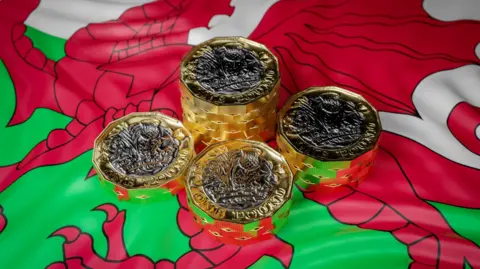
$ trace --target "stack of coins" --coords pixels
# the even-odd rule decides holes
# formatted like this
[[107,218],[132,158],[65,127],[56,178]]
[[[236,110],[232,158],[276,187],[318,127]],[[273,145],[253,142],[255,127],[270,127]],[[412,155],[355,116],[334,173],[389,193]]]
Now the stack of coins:
[[313,87],[298,93],[289,99],[279,113],[279,122],[277,140],[279,150],[286,158],[295,176],[296,184],[302,189],[312,191],[331,192],[342,186],[349,186],[356,187],[367,175],[375,158],[381,127],[377,111],[361,96],[341,88],[335,87]]
[[186,177],[186,187],[188,204],[196,222],[209,232],[219,242],[238,245],[244,245],[269,239],[285,224],[291,205],[293,177],[284,157],[264,143],[246,140],[235,140],[233,141],[221,142],[208,147],[194,159]]
[[190,133],[180,121],[156,112],[147,112],[145,113],[132,113],[110,123],[95,141],[93,157],[93,163],[102,184],[109,192],[116,195],[119,200],[128,200],[134,202],[149,202],[170,197],[184,188],[183,181],[184,174],[194,156],[193,139]]
[[217,142],[235,139],[244,139],[264,141],[275,137],[276,117],[276,108],[278,100],[278,90],[280,83],[278,64],[276,57],[263,45],[240,37],[223,37],[209,40],[193,48],[186,56],[181,64],[181,81],[180,86],[182,95],[181,102],[183,110],[183,123],[192,133],[198,150]]
[[[170,197],[185,187],[188,206],[195,221],[216,240],[222,243],[242,246],[272,238],[285,225],[292,203],[292,188],[294,181],[302,191],[316,192],[321,195],[348,187],[357,187],[368,175],[376,155],[381,128],[378,114],[374,107],[358,94],[334,86],[309,88],[291,97],[277,115],[276,110],[280,80],[277,58],[264,46],[241,37],[223,37],[209,40],[193,48],[182,61],[180,85],[183,123],[160,113],[154,112],[129,114],[109,124],[96,140],[94,146],[93,163],[103,186],[121,200],[136,202],[149,202]],[[279,148],[278,153],[263,142],[275,137]],[[195,150],[200,153],[195,157]]]

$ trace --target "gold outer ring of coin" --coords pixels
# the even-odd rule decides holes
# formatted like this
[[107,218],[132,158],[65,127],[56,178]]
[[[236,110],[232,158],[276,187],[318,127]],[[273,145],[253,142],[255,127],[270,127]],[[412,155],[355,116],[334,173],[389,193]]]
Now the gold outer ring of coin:
[[[298,154],[321,161],[350,161],[375,148],[381,132],[382,128],[377,110],[367,101],[360,95],[339,87],[333,86],[326,86],[322,87],[310,87],[290,97],[278,114],[277,140],[281,143],[287,143],[289,148],[291,148]],[[290,139],[285,133],[284,128],[283,120],[286,114],[291,108],[293,103],[302,96],[320,94],[329,92],[335,93],[339,95],[341,99],[352,102],[357,105],[363,107],[360,111],[365,117],[365,124],[367,129],[368,137],[367,139],[365,134],[360,140],[349,146],[340,150],[336,149],[322,149],[322,156],[313,157],[307,152],[301,151]],[[357,146],[361,143],[368,145],[364,147]]]
[[[183,176],[195,154],[193,147],[193,139],[189,131],[183,125],[180,121],[158,112],[134,112],[109,123],[97,138],[94,143],[94,149],[92,161],[100,179],[112,183],[114,187],[129,191],[146,193],[151,190],[158,195],[158,188],[164,187],[169,184],[174,188],[178,188],[175,193],[179,191],[183,186]],[[140,176],[135,175],[131,176],[118,172],[109,161],[108,144],[107,140],[130,126],[139,123],[150,123],[171,129],[173,133],[173,137],[181,142],[178,149],[178,154],[167,168],[154,175]],[[132,198],[145,199],[147,195],[142,194],[141,197],[129,197]]]
[[[181,65],[180,88],[182,97],[181,102],[183,110],[183,121],[185,125],[192,133],[198,150],[217,142],[235,139],[243,139],[265,141],[275,137],[276,123],[277,123],[276,108],[278,101],[278,91],[280,83],[278,60],[264,45],[241,37],[217,37],[202,43],[191,50],[183,59]],[[224,45],[244,48],[254,53],[265,68],[265,74],[259,85],[243,92],[232,94],[225,94],[213,92],[205,89],[196,79],[195,71],[196,65],[196,60],[214,47]]]
[[[287,163],[283,156],[263,142],[238,139],[237,140],[225,141],[214,144],[208,147],[195,157],[185,177],[185,181],[187,196],[193,204],[215,220],[224,221],[241,224],[246,224],[270,217],[287,202],[292,198],[293,176]],[[202,177],[203,171],[209,161],[214,159],[218,156],[229,151],[248,148],[260,149],[264,157],[274,165],[274,172],[278,179],[278,183],[272,191],[272,194],[259,205],[252,208],[240,210],[235,210],[223,207],[213,202],[206,194],[203,189],[203,182]]]

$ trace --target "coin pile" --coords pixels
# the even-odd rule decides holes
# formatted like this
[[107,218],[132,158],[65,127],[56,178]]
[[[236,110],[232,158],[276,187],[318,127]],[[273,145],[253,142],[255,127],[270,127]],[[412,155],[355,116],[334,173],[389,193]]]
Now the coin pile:
[[277,152],[264,143],[248,140],[231,140],[217,143],[208,147],[197,156],[193,162],[186,177],[187,201],[196,222],[201,225],[219,241],[223,243],[242,245],[269,239],[285,224],[291,204],[293,178],[290,170],[284,158]]
[[[223,37],[210,40],[195,47],[187,54],[181,64],[180,88],[182,96],[183,122],[157,112],[132,113],[110,123],[95,141],[93,156],[94,167],[105,189],[121,200],[144,203],[169,198],[185,188],[192,219],[219,242],[241,246],[270,239],[285,225],[292,204],[292,189],[294,183],[303,191],[326,195],[347,188],[355,188],[367,178],[374,162],[382,129],[377,110],[361,96],[342,88],[330,86],[308,88],[292,96],[276,115],[280,77],[277,58],[264,45],[239,37]],[[265,141],[276,136],[278,152],[268,146]]]
[[184,187],[184,174],[194,156],[193,141],[191,134],[180,121],[156,112],[137,113],[132,113],[112,122],[106,127],[95,141],[94,145],[93,160],[94,167],[102,183],[108,191],[115,194],[119,200],[128,200],[134,202],[148,202],[164,199],[177,193]]
[[227,37],[225,38],[215,38],[199,45],[191,50],[181,63],[181,70],[180,87],[182,95],[181,100],[183,111],[183,121],[186,127],[191,131],[198,150],[217,142],[235,139],[243,139],[263,141],[275,137],[276,111],[280,81],[278,62],[276,58],[264,45],[239,37]]
[[292,170],[296,175],[296,183],[299,188],[306,191],[316,190],[325,193],[333,192],[337,188],[343,186],[357,187],[359,183],[363,181],[370,169],[376,154],[381,126],[377,111],[361,96],[337,87],[313,87],[300,92],[290,98],[279,113],[279,122],[277,140],[279,150],[286,158]]

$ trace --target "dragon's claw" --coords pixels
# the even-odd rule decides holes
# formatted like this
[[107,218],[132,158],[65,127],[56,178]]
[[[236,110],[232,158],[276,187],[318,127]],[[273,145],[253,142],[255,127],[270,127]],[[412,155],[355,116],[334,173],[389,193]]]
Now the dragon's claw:
[[118,208],[113,204],[103,204],[101,205],[96,207],[91,211],[103,211],[105,214],[106,212],[107,220],[108,222],[112,221],[119,213]]
[[7,225],[7,219],[4,213],[3,205],[2,207],[0,204],[0,233],[2,233],[6,227]]
[[[57,236],[62,236],[65,240],[63,246],[65,259],[64,263],[53,263],[47,268],[51,269],[62,268],[66,264],[68,268],[154,268],[154,263],[147,257],[140,255],[129,256],[126,250],[123,237],[123,228],[125,220],[125,211],[118,211],[117,207],[111,204],[104,204],[94,208],[93,210],[103,211],[107,214],[107,218],[103,223],[103,229],[107,242],[107,254],[105,258],[101,257],[93,248],[93,239],[91,235],[83,232],[78,227],[72,226],[63,227],[52,233],[50,237]],[[170,261],[166,260],[161,260],[156,268],[169,268]]]
[[81,232],[78,227],[72,226],[67,226],[59,229],[52,233],[49,237],[52,237],[59,236],[65,239],[66,243],[71,243],[78,239],[81,233]]

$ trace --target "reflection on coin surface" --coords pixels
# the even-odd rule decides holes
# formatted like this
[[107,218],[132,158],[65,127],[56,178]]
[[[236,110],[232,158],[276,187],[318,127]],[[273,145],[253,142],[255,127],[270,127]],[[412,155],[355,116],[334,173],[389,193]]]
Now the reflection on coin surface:
[[257,206],[270,196],[277,182],[277,177],[273,171],[273,164],[261,155],[261,151],[253,149],[239,149],[226,152],[209,161],[208,162],[202,174],[203,186],[205,192],[212,201],[223,207],[233,209],[244,209]]
[[165,183],[182,176],[194,155],[193,148],[193,140],[189,132],[180,121],[157,112],[136,112],[123,117],[110,123],[95,141],[93,161],[96,169],[104,179],[126,189],[158,187]]
[[264,45],[241,37],[218,37],[207,41],[195,47],[186,55],[181,64],[181,84],[195,97],[219,106],[226,105],[245,105],[255,101],[271,93],[274,88],[278,87],[278,83],[280,79],[277,59]]
[[336,87],[325,87],[323,88],[312,88],[304,91],[291,98],[281,113],[280,130],[281,135],[284,135],[298,152],[320,160],[337,159],[352,159],[373,148],[378,138],[381,128],[380,122],[376,111],[363,97]]
[[187,193],[195,205],[215,219],[220,220],[227,220],[239,223],[246,223],[272,216],[281,206],[291,198],[291,192],[293,181],[291,172],[284,158],[277,152],[262,142],[243,140],[233,140],[218,143],[208,147],[194,159],[185,179]]
[[112,136],[109,140],[109,160],[115,169],[119,172],[128,175],[134,175],[138,176],[153,175],[166,169],[178,155],[178,151],[180,142],[173,137],[173,132],[171,128],[165,127],[151,123],[136,123],[122,130],[117,134]]
[[354,143],[360,139],[364,130],[364,116],[356,108],[353,102],[340,99],[339,95],[326,93],[315,96],[304,96],[296,100],[292,106],[296,108],[287,112],[285,120],[292,123],[285,126],[285,132],[297,135],[308,143],[317,148],[322,149],[336,149],[345,147]]
[[212,50],[207,51],[197,60],[196,67],[196,76],[197,80],[204,88],[220,94],[225,94],[240,93],[259,85],[264,75],[265,69],[263,65],[256,55],[251,51],[247,49],[239,47],[234,47],[220,46],[218,47],[213,47]]

